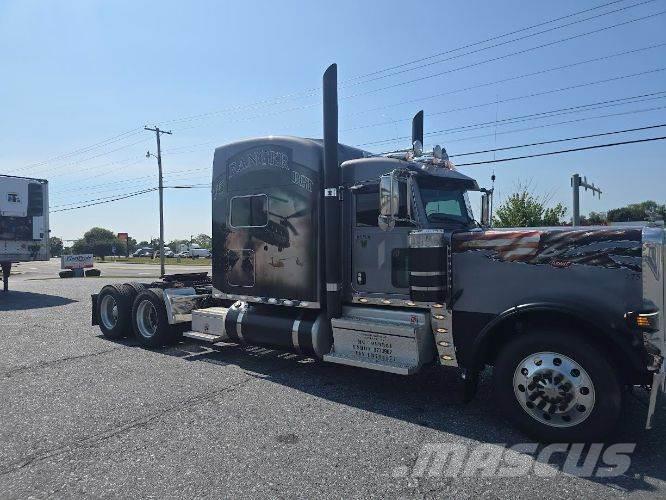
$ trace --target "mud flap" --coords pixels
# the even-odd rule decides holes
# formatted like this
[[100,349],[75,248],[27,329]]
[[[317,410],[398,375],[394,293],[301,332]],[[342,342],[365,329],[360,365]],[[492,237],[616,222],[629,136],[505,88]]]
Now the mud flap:
[[91,297],[92,305],[91,318],[91,322],[92,326],[99,326],[98,310],[97,306],[98,294],[92,294]]

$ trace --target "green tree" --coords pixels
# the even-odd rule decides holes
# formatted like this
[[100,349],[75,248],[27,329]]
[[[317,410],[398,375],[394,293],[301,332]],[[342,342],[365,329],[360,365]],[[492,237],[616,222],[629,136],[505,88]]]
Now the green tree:
[[666,205],[662,205],[650,200],[639,203],[626,205],[627,206],[609,210],[607,217],[609,222],[620,222],[643,221],[653,219],[666,219]]
[[64,245],[62,239],[54,236],[49,238],[50,253],[52,257],[60,257],[63,253]]
[[175,253],[179,253],[180,251],[180,245],[183,244],[189,244],[189,240],[181,239],[176,239],[171,241],[166,245]]
[[198,235],[192,239],[192,242],[203,248],[210,249],[208,250],[212,249],[212,240],[211,236],[202,233]]
[[116,249],[115,255],[125,255],[125,244],[118,239],[115,233],[104,228],[94,227],[85,233],[83,237],[75,242],[72,246],[72,251],[74,254],[91,253],[104,260],[105,256],[113,255],[113,247]]
[[496,211],[493,217],[493,225],[496,227],[535,227],[564,225],[563,219],[567,211],[566,207],[559,203],[555,206],[550,208],[546,207],[547,201],[534,195],[529,192],[529,186],[519,186],[518,191],[509,196]]
[[586,216],[582,215],[580,218],[580,224],[584,226],[603,225],[607,225],[607,216],[605,213],[592,211]]
[[135,239],[130,236],[128,236],[127,243],[127,252],[132,253],[136,250],[137,250],[138,246],[136,239]]

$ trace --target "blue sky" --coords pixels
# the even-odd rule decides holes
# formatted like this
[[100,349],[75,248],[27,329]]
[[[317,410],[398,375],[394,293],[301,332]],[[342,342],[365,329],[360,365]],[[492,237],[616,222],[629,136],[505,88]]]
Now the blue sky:
[[[173,136],[163,136],[165,184],[208,184],[214,147],[248,136],[288,134],[321,137],[320,95],[304,92],[319,89],[322,73],[329,63],[338,62],[340,83],[341,142],[355,145],[410,135],[410,116],[423,107],[426,132],[497,121],[497,125],[464,129],[426,138],[426,145],[440,144],[453,154],[665,123],[666,84],[666,46],[644,49],[666,41],[666,15],[659,15],[513,56],[509,54],[664,11],[666,1],[625,0],[569,18],[394,70],[403,72],[371,81],[354,77],[460,47],[606,3],[611,0],[542,2],[515,1],[341,1],[334,2],[94,1],[40,2],[28,0],[1,0],[0,5],[0,104],[0,172],[47,178],[51,184],[52,211],[99,198],[120,196],[156,185],[156,161],[144,154],[155,149],[154,135],[140,130],[145,123],[173,130]],[[583,195],[581,212],[598,211],[647,199],[666,202],[666,141],[460,169],[487,185],[494,168],[500,201],[520,183],[530,183],[538,193],[571,207],[569,177],[577,171],[604,189],[601,200]],[[119,202],[52,214],[53,234],[70,240],[96,224],[143,239],[158,235],[157,194],[151,193]],[[166,191],[166,240],[210,231],[209,195],[206,188]],[[625,140],[666,135],[666,128],[496,153],[497,158]],[[552,116],[528,117],[507,125],[505,119],[636,96],[646,96]],[[521,78],[514,77],[633,50],[644,50]],[[365,146],[375,152],[408,146],[407,139]],[[493,159],[493,153],[464,157],[464,162]],[[510,40],[577,21],[581,22],[515,41]],[[411,83],[403,82],[438,73],[442,74]]]

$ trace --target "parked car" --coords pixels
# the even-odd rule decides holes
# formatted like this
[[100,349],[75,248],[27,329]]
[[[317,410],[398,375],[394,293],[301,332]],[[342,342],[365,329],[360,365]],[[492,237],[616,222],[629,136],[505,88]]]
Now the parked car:
[[137,249],[132,255],[132,257],[149,257],[153,255],[153,249],[148,247],[144,247],[144,248]]
[[192,256],[190,252],[188,251],[184,251],[177,254],[176,253],[176,257],[181,258],[191,258]]
[[[165,256],[166,258],[170,258],[174,257],[174,253],[173,251],[169,249],[165,249]],[[160,256],[160,251],[158,250],[154,252],[153,257],[154,258],[159,258]]]

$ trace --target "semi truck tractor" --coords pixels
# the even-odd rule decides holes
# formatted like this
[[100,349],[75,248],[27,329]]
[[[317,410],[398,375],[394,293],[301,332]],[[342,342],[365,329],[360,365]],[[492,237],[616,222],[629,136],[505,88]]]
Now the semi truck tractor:
[[20,262],[43,260],[49,260],[48,182],[46,180],[0,175],[0,266],[2,270],[3,286],[3,291],[7,291],[12,264]]
[[[479,374],[491,366],[497,406],[514,425],[542,441],[585,441],[605,438],[616,425],[626,393],[638,385],[650,391],[646,425],[650,429],[659,393],[664,390],[664,328],[660,318],[664,305],[664,228],[652,227],[545,228],[491,229],[488,206],[492,192],[479,186],[476,180],[456,170],[440,146],[424,153],[422,112],[414,118],[411,148],[382,156],[338,143],[337,68],[333,64],[323,76],[324,140],[275,136],[242,140],[215,149],[212,182],[213,277],[205,273],[167,276],[159,282],[108,285],[92,297],[92,321],[110,339],[133,335],[145,346],[161,346],[185,337],[202,342],[268,346],[295,352],[326,362],[406,376],[428,369],[458,370],[465,399],[475,395]],[[469,205],[468,192],[481,192],[481,216],[477,222]]]

